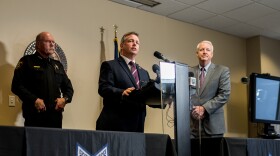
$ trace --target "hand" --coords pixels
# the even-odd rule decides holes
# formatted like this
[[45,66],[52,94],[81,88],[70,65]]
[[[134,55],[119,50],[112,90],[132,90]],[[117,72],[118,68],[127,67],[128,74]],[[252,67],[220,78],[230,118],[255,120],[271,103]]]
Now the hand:
[[37,98],[35,102],[35,108],[36,108],[38,112],[42,112],[46,111],[46,108],[43,100],[39,98]]
[[134,90],[136,89],[133,87],[130,88],[127,88],[127,89],[123,91],[122,96],[129,96],[130,93]]
[[192,117],[197,120],[202,119],[206,116],[204,115],[205,111],[205,108],[202,106],[194,106],[193,109],[192,113]]
[[65,98],[58,98],[54,101],[56,102],[55,110],[59,111],[63,111],[66,104]]

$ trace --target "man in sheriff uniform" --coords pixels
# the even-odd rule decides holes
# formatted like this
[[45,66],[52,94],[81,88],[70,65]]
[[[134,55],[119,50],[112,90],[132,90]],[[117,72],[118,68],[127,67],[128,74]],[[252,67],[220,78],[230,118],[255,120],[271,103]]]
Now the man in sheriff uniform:
[[50,56],[54,53],[55,49],[55,44],[53,36],[47,32],[42,32],[36,36],[36,44],[35,46],[36,50],[35,54],[25,56],[20,59],[14,72],[14,75],[12,83],[12,92],[18,96],[22,100],[22,104],[23,116],[25,119],[24,125],[27,126],[37,127],[41,127],[62,128],[62,121],[64,108],[66,104],[71,102],[74,91],[70,80],[66,74],[62,64],[58,61],[50,58]]

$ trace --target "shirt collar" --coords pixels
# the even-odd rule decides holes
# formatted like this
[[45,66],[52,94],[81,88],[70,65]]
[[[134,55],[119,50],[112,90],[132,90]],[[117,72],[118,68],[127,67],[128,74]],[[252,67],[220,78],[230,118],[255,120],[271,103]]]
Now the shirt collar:
[[119,55],[125,60],[126,64],[129,64],[130,60],[131,61],[135,63],[135,60],[131,60],[126,57],[122,55]]
[[[211,63],[212,62],[209,63],[204,67],[206,72],[207,72],[209,67],[210,67]],[[202,67],[200,64],[199,67],[200,71]]]

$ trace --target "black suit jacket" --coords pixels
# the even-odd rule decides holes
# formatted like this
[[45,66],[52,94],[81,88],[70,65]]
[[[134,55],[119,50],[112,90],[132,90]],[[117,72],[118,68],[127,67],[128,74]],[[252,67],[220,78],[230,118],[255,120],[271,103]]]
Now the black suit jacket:
[[[131,73],[129,68],[124,59],[121,57],[116,60],[106,61],[102,63],[100,71],[99,83],[99,87],[98,91],[99,95],[103,97],[103,108],[101,113],[97,121],[96,126],[97,130],[122,131],[135,132],[144,132],[144,123],[146,114],[146,110],[145,99],[133,98],[132,99],[132,95],[128,97],[122,96],[123,91],[128,88],[132,87],[136,87],[136,83]],[[148,72],[136,64],[136,67],[138,71],[140,82],[142,84],[149,81],[150,79]]]

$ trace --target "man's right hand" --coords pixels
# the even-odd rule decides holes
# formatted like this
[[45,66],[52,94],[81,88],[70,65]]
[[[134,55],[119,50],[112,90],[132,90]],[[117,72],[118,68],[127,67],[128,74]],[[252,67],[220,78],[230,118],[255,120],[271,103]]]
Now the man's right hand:
[[37,98],[35,102],[35,108],[39,111],[37,112],[41,112],[46,111],[46,108],[43,100],[39,98]]
[[136,89],[133,87],[130,88],[127,88],[127,89],[123,91],[122,96],[129,96],[130,93],[134,90]]

